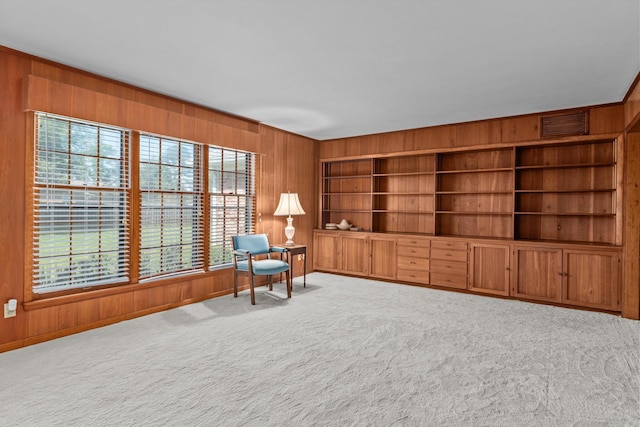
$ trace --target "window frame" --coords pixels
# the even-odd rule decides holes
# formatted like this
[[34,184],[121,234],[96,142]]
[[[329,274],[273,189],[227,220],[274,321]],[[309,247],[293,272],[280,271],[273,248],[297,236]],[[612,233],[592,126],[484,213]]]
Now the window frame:
[[[232,267],[232,259],[228,258],[221,262],[212,262],[211,253],[215,244],[213,240],[217,232],[216,224],[211,222],[218,205],[211,203],[213,197],[222,197],[227,200],[243,198],[247,203],[234,203],[232,207],[234,213],[242,210],[244,216],[241,229],[235,228],[233,233],[225,232],[225,244],[227,248],[233,247],[229,235],[255,232],[257,208],[257,182],[259,178],[256,164],[259,154],[253,152],[211,144],[202,143],[125,128],[109,124],[93,122],[76,118],[39,111],[27,113],[34,133],[28,132],[29,144],[27,174],[33,189],[26,195],[27,215],[26,252],[25,268],[28,277],[25,281],[25,301],[32,301],[66,295],[75,295],[107,288],[113,288],[156,281],[161,285],[166,282],[159,279],[176,278]],[[127,181],[122,203],[126,213],[123,223],[127,245],[125,253],[127,277],[110,283],[89,282],[81,286],[44,292],[33,288],[36,283],[35,270],[37,250],[37,206],[36,183],[38,147],[38,133],[37,124],[39,115],[54,117],[71,122],[76,122],[108,129],[115,129],[126,134],[126,145],[123,163]],[[142,229],[140,224],[143,213],[141,202],[144,191],[140,182],[141,159],[140,154],[141,144],[140,139],[141,135],[150,135],[199,146],[201,153],[199,165],[201,191],[199,206],[202,222],[203,237],[200,243],[200,253],[203,261],[201,267],[149,277],[140,277],[141,266],[140,257],[142,244],[141,239]],[[209,182],[209,151],[215,152],[221,150],[226,153],[235,155],[234,170],[224,169],[235,177],[240,176],[245,180],[239,189],[236,178],[236,186],[230,191],[210,191]],[[237,161],[239,156],[244,158],[248,163],[244,164]],[[224,203],[225,208],[230,208],[230,203]],[[227,214],[224,224],[229,224]]]
[[[207,175],[208,181],[207,190],[208,212],[210,227],[208,246],[210,253],[208,259],[210,270],[226,268],[233,264],[231,235],[240,234],[250,234],[255,232],[256,226],[256,208],[257,204],[256,183],[256,153],[214,146],[208,146],[209,151],[207,157]],[[234,227],[227,226],[229,216],[232,210],[236,212],[245,211],[243,216],[236,216],[238,220]],[[214,230],[214,213],[220,213],[224,229],[217,233]],[[214,191],[214,184],[211,178],[213,172],[219,172],[220,191]],[[216,169],[212,166],[212,157],[215,152],[220,152],[220,168]],[[225,188],[225,177],[233,176],[235,185],[233,185],[234,191],[224,191],[229,188],[227,180]],[[243,171],[239,172],[238,165],[238,158],[241,154],[245,158]],[[231,161],[226,154],[233,154],[234,158],[232,171],[226,167]],[[240,193],[239,176],[244,176],[244,193]],[[221,252],[221,256],[215,260],[216,252]],[[214,199],[221,200],[220,204],[214,203]],[[235,199],[239,203],[228,203]],[[239,201],[244,198],[244,204]]]
[[[204,271],[204,249],[206,242],[204,235],[205,224],[203,216],[204,210],[203,154],[205,150],[203,144],[141,132],[138,139],[139,154],[138,159],[139,176],[137,189],[139,194],[137,200],[139,212],[136,230],[138,234],[138,259],[139,264],[137,273],[140,281],[147,281],[169,276]],[[159,234],[145,236],[145,223],[150,217],[151,212],[157,212],[162,219]],[[147,180],[150,166],[146,172],[142,165],[157,166],[157,188],[149,188],[143,181],[143,174]],[[158,269],[144,271],[148,263],[143,259],[159,249]],[[163,144],[175,145],[177,149],[175,161],[167,160],[165,156],[169,156],[168,151],[163,151]],[[183,147],[193,148],[192,167],[189,167],[183,159]],[[183,185],[183,172],[193,171],[192,191],[186,190],[187,184]],[[184,227],[190,224],[184,213],[190,213],[192,224],[190,241],[183,233]],[[151,158],[151,140],[156,140],[158,144],[157,163]],[[153,195],[159,196],[160,204],[153,207],[145,205],[145,199],[151,199]],[[172,232],[164,228],[167,215],[172,216],[171,222],[177,226]],[[178,177],[173,185],[164,177],[172,170]],[[192,266],[184,261],[185,253],[191,251]],[[176,258],[180,259],[177,268],[171,269],[171,258]],[[159,242],[147,247],[144,242],[146,237]],[[183,202],[192,196],[193,206],[189,207]],[[143,161],[145,140],[147,140],[147,159]],[[180,199],[182,203],[171,205],[171,199]],[[173,249],[178,249],[177,255]],[[165,244],[165,240],[171,241]]]
[[[31,256],[27,258],[31,271],[28,294],[42,296],[57,295],[105,286],[115,286],[130,283],[130,257],[131,245],[130,220],[131,212],[129,200],[131,186],[130,175],[131,131],[120,127],[42,112],[36,112],[32,115],[33,129],[30,157],[32,190],[28,197],[31,241],[27,246]],[[77,131],[95,130],[95,155],[85,148],[86,140],[73,138],[74,127]],[[115,156],[101,155],[102,149],[107,150],[109,133],[121,136],[116,144],[119,155]],[[107,164],[120,163],[116,168],[118,185],[106,185],[102,178],[108,179],[108,173],[102,175],[102,170],[108,170]],[[68,275],[69,280],[52,281],[48,286],[44,277],[57,275]],[[115,254],[115,274],[105,274],[109,269],[109,254]],[[50,139],[48,134],[50,127],[67,127],[59,135],[52,135]],[[41,133],[39,128],[42,123],[45,128],[45,149],[41,147]],[[73,204],[79,194],[83,196],[85,203]],[[84,167],[84,182],[76,176]],[[111,208],[105,202],[109,195],[113,196]],[[84,231],[74,238],[73,229]],[[62,144],[56,148],[56,136]],[[89,201],[98,194],[98,202]],[[97,280],[79,280],[97,276]],[[107,236],[111,230],[117,238]],[[89,175],[93,166],[95,175]],[[65,257],[69,263],[65,268]],[[67,215],[67,221],[60,220]],[[67,225],[69,233],[64,232]],[[74,269],[82,274],[73,273]]]

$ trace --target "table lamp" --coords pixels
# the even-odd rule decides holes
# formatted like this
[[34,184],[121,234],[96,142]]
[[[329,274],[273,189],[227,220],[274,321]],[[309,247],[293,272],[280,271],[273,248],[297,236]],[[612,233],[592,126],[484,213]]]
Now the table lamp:
[[292,215],[304,215],[305,213],[300,203],[297,193],[282,193],[280,196],[280,200],[275,212],[274,211],[274,216],[288,216],[287,221],[287,225],[284,230],[287,238],[285,245],[294,245],[293,237],[295,233],[295,229],[293,225],[293,220]]

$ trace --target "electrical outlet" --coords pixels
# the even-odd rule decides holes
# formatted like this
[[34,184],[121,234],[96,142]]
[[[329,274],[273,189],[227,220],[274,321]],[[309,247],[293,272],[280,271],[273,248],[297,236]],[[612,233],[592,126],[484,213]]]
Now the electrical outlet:
[[10,310],[9,309],[9,305],[10,304],[6,303],[4,305],[4,318],[6,318],[15,317],[16,315],[17,309],[12,311]]

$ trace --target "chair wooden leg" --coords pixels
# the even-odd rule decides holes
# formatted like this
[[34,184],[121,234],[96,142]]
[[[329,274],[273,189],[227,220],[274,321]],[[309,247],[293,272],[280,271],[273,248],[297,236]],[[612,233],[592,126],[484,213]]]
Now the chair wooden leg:
[[273,277],[272,275],[268,275],[267,278],[269,286],[269,291],[273,291]]
[[252,305],[255,305],[255,297],[254,280],[254,276],[251,272],[249,275],[250,283],[251,302]]
[[237,271],[234,271],[234,297],[237,297],[238,295],[238,280]]
[[288,269],[286,272],[287,294],[288,298],[291,298],[292,288],[292,284],[290,272]]

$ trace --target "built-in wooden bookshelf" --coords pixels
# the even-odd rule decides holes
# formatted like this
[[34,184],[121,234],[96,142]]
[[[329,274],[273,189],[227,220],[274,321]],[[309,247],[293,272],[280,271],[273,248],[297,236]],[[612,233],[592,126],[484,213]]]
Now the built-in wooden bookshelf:
[[338,223],[343,219],[348,219],[350,223],[358,226],[365,230],[371,231],[372,216],[372,169],[373,159],[333,162],[325,162],[322,166],[322,203],[321,228],[328,223]]
[[513,148],[449,153],[438,154],[437,189],[436,234],[441,235],[507,238],[513,238]]
[[619,244],[616,231],[619,223],[617,186],[619,181],[617,166],[617,144],[615,140],[587,140],[576,142],[535,145],[504,146],[479,150],[461,150],[404,156],[322,162],[322,200],[320,229],[327,223],[338,223],[343,219],[364,231],[460,237],[604,244],[612,245]]
[[515,235],[517,239],[566,241],[615,244],[616,230],[617,199],[616,146],[615,141],[597,141],[599,142],[530,147],[520,147],[516,148]]
[[421,155],[402,158],[390,158],[376,159],[374,163],[372,204],[373,222],[373,230],[381,232],[409,232],[423,234],[434,234],[434,214],[435,210],[434,195],[435,184],[434,163],[435,155]]

